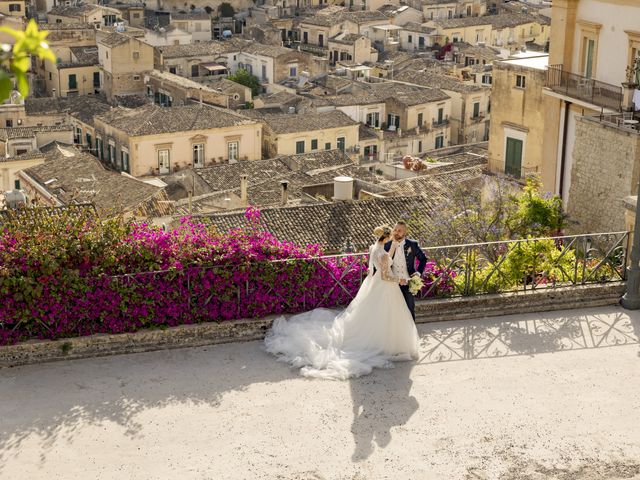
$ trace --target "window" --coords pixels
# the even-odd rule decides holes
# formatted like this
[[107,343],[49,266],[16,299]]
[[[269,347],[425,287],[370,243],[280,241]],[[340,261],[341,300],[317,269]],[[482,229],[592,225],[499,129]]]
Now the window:
[[121,164],[122,170],[128,173],[130,173],[129,157],[129,153],[127,150],[123,149],[121,151]]
[[581,72],[585,77],[590,78],[596,74],[598,45],[598,36],[602,25],[591,22],[587,22],[579,20],[577,22],[581,30],[580,53],[580,66]]
[[110,164],[115,165],[116,161],[116,150],[115,145],[114,143],[110,141],[108,145],[108,159],[110,163]]
[[134,81],[138,81],[140,80],[140,76],[138,75],[134,75],[133,78]]
[[106,55],[107,60],[109,57],[109,52],[107,51],[105,53]]
[[391,130],[396,129],[400,127],[400,117],[396,115],[392,114],[387,114],[387,121],[388,129]]
[[199,143],[197,144],[193,144],[193,168],[200,168],[204,166],[204,143]]
[[104,15],[103,17],[105,27],[106,26],[111,26],[116,23],[116,15]]
[[52,78],[52,74],[50,71],[49,73],[48,77],[49,75],[49,79],[51,82]]
[[77,127],[75,127],[74,130],[74,144],[81,144],[82,142],[82,132],[81,128]]
[[229,161],[236,161],[238,158],[239,143],[236,141],[232,141],[234,142],[228,142],[227,146],[228,150],[228,157]]
[[134,60],[138,60],[140,57],[140,53],[136,51],[134,51],[133,54],[133,58]]
[[133,17],[134,19],[138,19],[140,18],[140,14],[138,13],[133,13]]
[[21,189],[21,184],[19,179],[15,179],[17,180],[14,180],[14,189],[19,190]]
[[408,43],[412,43],[412,35],[408,35]]
[[523,142],[522,140],[508,137],[506,139],[505,166],[505,173],[513,176],[517,178],[521,177]]
[[316,139],[312,139],[311,142],[311,150],[314,151],[318,149],[318,140]]
[[27,153],[29,151],[26,149],[16,149],[16,155],[22,155]]
[[422,126],[423,124],[423,113],[419,113],[417,117],[417,124],[418,126]]
[[366,124],[371,127],[378,128],[379,126],[380,121],[379,123],[380,114],[378,112],[374,112],[366,115]]
[[297,78],[297,67],[290,67],[289,70],[289,77],[295,78],[296,76]]
[[170,67],[169,68],[169,72],[173,74],[176,74],[177,72],[177,68],[174,66]]
[[69,90],[73,90],[77,89],[77,79],[75,74],[70,74],[68,78],[68,86]]
[[194,77],[198,77],[199,75],[199,66],[196,64],[191,66],[191,76]]
[[11,119],[7,119],[5,122],[6,127],[9,128],[13,127],[13,120]]
[[100,78],[100,73],[98,72],[94,72],[93,75],[93,86],[96,87],[100,87],[101,83]]
[[338,137],[336,140],[337,148],[342,151],[344,152],[345,150],[345,141],[346,141],[345,137]]
[[97,139],[96,137],[96,156],[102,161],[104,160],[103,147],[103,143],[102,139],[98,137]]
[[516,87],[524,89],[526,84],[526,77],[523,75],[516,75]]
[[437,124],[439,125],[443,123],[444,121],[444,108],[440,107],[442,108],[438,108]]
[[331,144],[332,143],[329,142],[325,143],[325,150],[331,150]]
[[435,142],[435,148],[438,149],[443,148],[444,146],[444,136],[442,135],[440,135],[436,137]]
[[87,148],[91,150],[93,145],[92,144],[92,138],[91,134],[87,132],[85,135],[86,141]]
[[265,81],[267,80],[267,69],[266,65],[262,65],[261,68],[261,70],[262,80]]
[[296,141],[296,154],[301,154],[305,152],[305,141],[303,140],[299,141]]
[[158,169],[160,174],[165,174],[169,173],[170,169],[170,149],[159,149],[158,152]]
[[20,12],[21,10],[21,5],[19,4],[9,4],[9,12]]
[[480,104],[479,102],[475,102],[473,105],[473,118],[478,118],[480,115]]
[[482,83],[485,84],[491,85],[492,83],[492,76],[490,75],[483,75],[482,78]]
[[365,157],[366,157],[370,160],[374,160],[377,156],[377,145],[373,145],[371,146],[365,146],[363,152]]
[[418,142],[418,153],[421,153],[422,151],[422,145],[423,145],[421,140],[419,141]]

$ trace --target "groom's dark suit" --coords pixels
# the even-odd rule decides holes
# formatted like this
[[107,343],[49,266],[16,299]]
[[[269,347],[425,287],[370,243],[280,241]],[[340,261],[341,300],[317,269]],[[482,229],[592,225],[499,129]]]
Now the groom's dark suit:
[[[406,237],[404,245],[404,256],[406,261],[408,274],[411,276],[418,271],[422,276],[427,262],[426,256],[420,248],[418,242],[407,238]],[[400,288],[403,294],[406,303],[415,322],[415,301],[414,296],[410,293],[408,285],[401,285]],[[390,241],[383,246],[387,252],[391,249],[392,242]],[[418,265],[416,269],[416,259],[418,261]],[[395,254],[396,256],[399,252],[397,250]]]

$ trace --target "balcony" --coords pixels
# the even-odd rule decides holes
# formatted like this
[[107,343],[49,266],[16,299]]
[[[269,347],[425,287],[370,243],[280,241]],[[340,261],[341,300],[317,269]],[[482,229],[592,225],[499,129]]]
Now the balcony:
[[447,115],[447,118],[441,119],[440,120],[434,119],[432,122],[432,128],[434,129],[443,128],[449,125],[449,119]]
[[320,46],[307,43],[297,42],[292,42],[286,46],[290,48],[304,52],[310,53],[317,56],[323,57],[327,57],[328,53],[328,48],[324,46]]
[[623,92],[621,86],[617,86],[568,72],[564,70],[562,65],[553,65],[548,68],[546,87],[559,94],[586,102],[599,107],[617,111],[622,111]]

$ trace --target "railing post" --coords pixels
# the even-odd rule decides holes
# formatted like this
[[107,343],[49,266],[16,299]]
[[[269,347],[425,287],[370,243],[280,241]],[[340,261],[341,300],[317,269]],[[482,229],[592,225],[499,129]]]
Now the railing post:
[[[636,197],[635,220],[633,234],[633,241],[631,253],[631,263],[627,269],[627,288],[625,293],[621,300],[621,304],[625,309],[634,310],[640,309],[640,212],[638,212],[638,197]],[[640,197],[640,180],[639,182],[637,194]]]

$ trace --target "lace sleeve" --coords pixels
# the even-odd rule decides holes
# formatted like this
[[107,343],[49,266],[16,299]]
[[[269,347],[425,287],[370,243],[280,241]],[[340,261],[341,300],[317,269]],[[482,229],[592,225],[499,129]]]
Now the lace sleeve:
[[381,277],[384,281],[388,281],[396,283],[400,282],[399,281],[399,277],[394,276],[391,271],[391,257],[386,253],[380,258],[381,270]]

